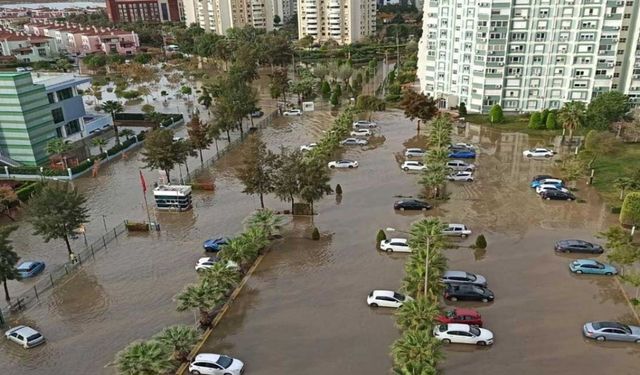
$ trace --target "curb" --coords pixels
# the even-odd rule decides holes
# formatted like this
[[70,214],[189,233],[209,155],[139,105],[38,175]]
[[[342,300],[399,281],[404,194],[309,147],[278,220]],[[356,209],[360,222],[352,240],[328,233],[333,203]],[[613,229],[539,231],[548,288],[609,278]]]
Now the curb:
[[636,322],[640,325],[640,317],[636,308],[635,307],[632,303],[627,293],[623,287],[620,281],[620,277],[619,276],[615,276],[616,283],[618,286],[626,301],[631,309],[632,313],[635,317],[636,318]]
[[[194,358],[202,348],[216,327],[222,319],[233,302],[242,290],[247,282],[263,259],[268,253],[268,251],[258,256],[251,267],[238,286],[236,287],[227,301],[223,306],[212,322],[212,326],[205,331],[201,339],[194,347],[187,357],[190,359]],[[176,372],[176,375],[182,375],[186,373],[189,363],[188,362],[181,365]]]

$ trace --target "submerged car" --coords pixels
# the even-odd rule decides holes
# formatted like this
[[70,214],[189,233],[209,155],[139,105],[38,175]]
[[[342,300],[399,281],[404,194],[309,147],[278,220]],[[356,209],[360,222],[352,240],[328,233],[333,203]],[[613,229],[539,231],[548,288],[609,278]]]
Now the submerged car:
[[466,237],[471,234],[472,234],[472,231],[465,226],[467,225],[461,224],[453,224],[449,223],[451,224],[446,224],[444,225],[442,230],[442,234],[448,236],[455,236]]
[[571,201],[576,200],[576,196],[572,193],[568,191],[558,190],[545,190],[540,193],[540,197],[543,199],[548,200],[564,200]]
[[532,182],[547,179],[556,179],[553,176],[549,175],[535,175],[532,179],[531,183]]
[[449,158],[463,159],[468,158],[475,158],[477,153],[473,150],[465,149],[459,149],[457,150],[452,150],[448,155]]
[[347,159],[343,160],[332,161],[328,163],[328,167],[331,168],[357,168],[358,166],[358,162],[353,160],[345,160]]
[[640,327],[628,325],[616,322],[600,321],[592,322],[586,323],[583,327],[583,333],[585,337],[601,341],[619,341],[634,342],[640,344]]
[[458,172],[448,175],[447,178],[450,181],[463,181],[470,182],[474,180],[473,172],[467,171],[458,171]]
[[[220,258],[216,256],[210,257],[203,257],[199,259],[194,269],[199,272],[204,271],[208,269],[213,267],[216,263],[221,262]],[[239,265],[235,262],[231,261],[227,261],[226,267],[233,269],[238,269]]]
[[465,324],[450,323],[452,324],[444,324],[434,327],[433,332],[435,338],[446,344],[453,343],[470,344],[484,346],[494,344],[494,337],[492,332],[486,329]]
[[390,239],[382,240],[379,245],[381,250],[389,252],[404,252],[409,253],[413,251],[408,244],[408,240],[403,238],[392,238]]
[[410,297],[397,292],[388,290],[372,290],[367,297],[367,304],[372,307],[382,307],[397,308],[401,307],[403,303],[414,299]]
[[26,349],[34,347],[44,343],[45,339],[43,335],[34,329],[27,326],[21,325],[10,329],[5,332],[5,338],[21,346]]
[[204,375],[241,375],[244,371],[244,363],[237,359],[224,355],[218,354],[202,353],[197,355],[191,362],[189,366],[189,373],[197,375],[201,374]]
[[304,145],[300,146],[300,151],[310,151],[317,147],[319,145],[316,143],[311,143]]
[[482,327],[483,323],[481,315],[477,311],[473,309],[457,308],[445,311],[442,315],[436,318],[437,321],[444,324],[453,323],[467,324],[472,325],[476,325]]
[[376,123],[372,121],[363,120],[359,120],[352,123],[353,127],[357,129],[358,128],[373,128],[377,127],[377,124]]
[[549,149],[543,148],[535,148],[523,151],[523,156],[526,157],[540,157],[549,158],[554,156],[555,152]]
[[406,161],[401,165],[401,169],[405,171],[421,171],[426,169],[426,167],[422,162],[416,161]]
[[221,250],[222,246],[228,244],[229,240],[228,238],[224,237],[217,237],[219,238],[205,240],[203,243],[203,247],[206,252],[217,252]]
[[394,210],[427,210],[432,208],[432,206],[426,202],[415,199],[405,199],[394,202]]
[[419,158],[423,158],[426,153],[426,151],[420,148],[407,148],[404,153],[405,157],[410,158],[416,157]]
[[569,268],[573,273],[582,274],[588,274],[609,275],[609,276],[617,274],[617,269],[613,266],[608,264],[602,263],[596,260],[590,259],[580,259],[573,261],[569,264]]
[[477,285],[483,287],[487,287],[487,281],[484,276],[471,273],[463,271],[454,271],[450,270],[445,272],[442,277],[442,282],[452,284],[468,284]]
[[368,141],[364,139],[352,138],[348,138],[340,142],[342,145],[353,146],[360,146],[367,145],[368,143]]
[[451,170],[458,171],[474,171],[477,167],[473,164],[467,163],[461,160],[452,160],[447,162],[447,168]]
[[350,135],[353,136],[371,136],[372,134],[372,132],[368,129],[364,128],[362,129],[357,129],[350,132]]
[[563,187],[558,187],[557,185],[551,184],[541,184],[535,188],[536,194],[540,194],[545,191],[555,190],[556,191],[569,192],[569,190]]
[[30,278],[35,276],[41,273],[45,268],[45,263],[40,261],[27,261],[21,263],[16,267],[18,274],[21,279]]
[[292,109],[288,110],[285,110],[282,114],[285,116],[300,116],[302,115],[302,111],[299,109]]
[[556,242],[554,249],[556,252],[571,253],[582,253],[601,254],[605,251],[602,246],[585,241],[581,240],[570,239],[568,240],[561,240]]
[[444,294],[444,298],[450,301],[481,301],[486,303],[494,300],[494,295],[492,291],[483,287],[471,284],[445,284],[446,288]]
[[536,188],[541,185],[545,184],[554,185],[558,187],[564,187],[564,181],[560,179],[550,178],[545,178],[543,179],[534,180],[530,183],[531,188]]

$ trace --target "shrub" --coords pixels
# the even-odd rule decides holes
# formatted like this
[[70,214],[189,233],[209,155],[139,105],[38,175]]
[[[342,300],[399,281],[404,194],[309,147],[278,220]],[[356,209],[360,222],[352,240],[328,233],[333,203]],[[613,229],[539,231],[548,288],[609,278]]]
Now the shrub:
[[381,229],[377,232],[376,239],[376,247],[379,247],[379,244],[382,242],[380,241],[386,240],[386,236],[385,232]]
[[475,247],[475,248],[482,249],[486,249],[487,245],[487,242],[485,236],[481,234],[476,238]]
[[314,227],[314,229],[312,233],[312,240],[316,241],[320,239],[320,235],[319,231],[317,227]]
[[342,189],[340,184],[337,184],[335,190],[336,195],[342,195]]
[[459,115],[462,117],[466,116],[467,114],[466,104],[463,102],[461,102],[459,106],[458,111]]
[[622,205],[619,218],[621,224],[625,225],[634,226],[640,225],[640,192],[629,192],[626,196]]
[[149,230],[149,224],[144,222],[134,222],[126,221],[125,224],[128,231],[141,232],[148,232]]
[[531,115],[529,122],[528,128],[533,129],[539,129],[542,122],[542,116],[540,112],[536,112]]
[[500,105],[498,104],[497,104],[493,106],[489,112],[489,119],[491,123],[500,123],[504,121],[504,116],[503,111]]
[[553,130],[557,129],[557,123],[556,116],[554,112],[550,112],[547,117],[546,122],[546,128],[549,130]]
[[40,184],[36,182],[31,182],[23,185],[18,189],[15,191],[18,198],[21,202],[26,202],[40,186]]

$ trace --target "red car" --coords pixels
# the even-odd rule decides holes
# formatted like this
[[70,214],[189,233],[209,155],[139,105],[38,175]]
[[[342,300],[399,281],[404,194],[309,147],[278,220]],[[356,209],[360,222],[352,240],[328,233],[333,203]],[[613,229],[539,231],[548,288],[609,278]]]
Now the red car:
[[437,318],[438,322],[445,324],[452,323],[456,323],[474,325],[481,327],[483,326],[483,322],[480,314],[475,310],[471,309],[459,308],[454,309],[445,311],[445,313]]

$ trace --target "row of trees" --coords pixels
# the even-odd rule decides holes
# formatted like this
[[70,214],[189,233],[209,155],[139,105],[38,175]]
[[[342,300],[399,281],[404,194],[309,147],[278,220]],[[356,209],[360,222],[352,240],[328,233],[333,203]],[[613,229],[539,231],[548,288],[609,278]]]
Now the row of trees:
[[[244,232],[229,241],[220,253],[220,260],[210,268],[201,272],[197,283],[188,285],[176,297],[178,311],[198,310],[199,316],[199,328],[205,330],[211,327],[213,319],[221,308],[228,300],[232,292],[239,284],[242,277],[261,252],[278,233],[282,222],[282,217],[269,210],[262,210],[256,212],[246,220]],[[134,342],[118,353],[115,362],[120,375],[161,375],[177,369],[179,365],[188,361],[188,355],[200,337],[199,332],[191,327],[181,326],[168,327],[150,340]]]
[[[635,299],[638,302],[640,294],[640,272],[637,270],[640,262],[640,245],[633,242],[632,236],[622,228],[617,226],[609,228],[606,232],[601,232],[598,236],[606,240],[605,246],[608,250],[607,255],[608,260],[618,265],[620,269],[620,278],[626,283],[636,288]],[[640,219],[640,207],[637,206],[640,202],[640,193],[634,193],[635,197],[632,196],[636,207],[636,219]]]
[[441,313],[438,301],[443,289],[443,285],[440,280],[447,268],[447,260],[442,251],[448,247],[445,237],[441,234],[443,225],[437,218],[425,218],[411,226],[409,244],[413,250],[405,265],[405,276],[403,282],[403,291],[415,300],[404,303],[396,313],[396,323],[402,332],[401,337],[393,343],[391,350],[394,366],[394,373],[405,375],[430,375],[438,373],[437,366],[444,357],[440,341],[433,337],[432,333],[437,318]]

